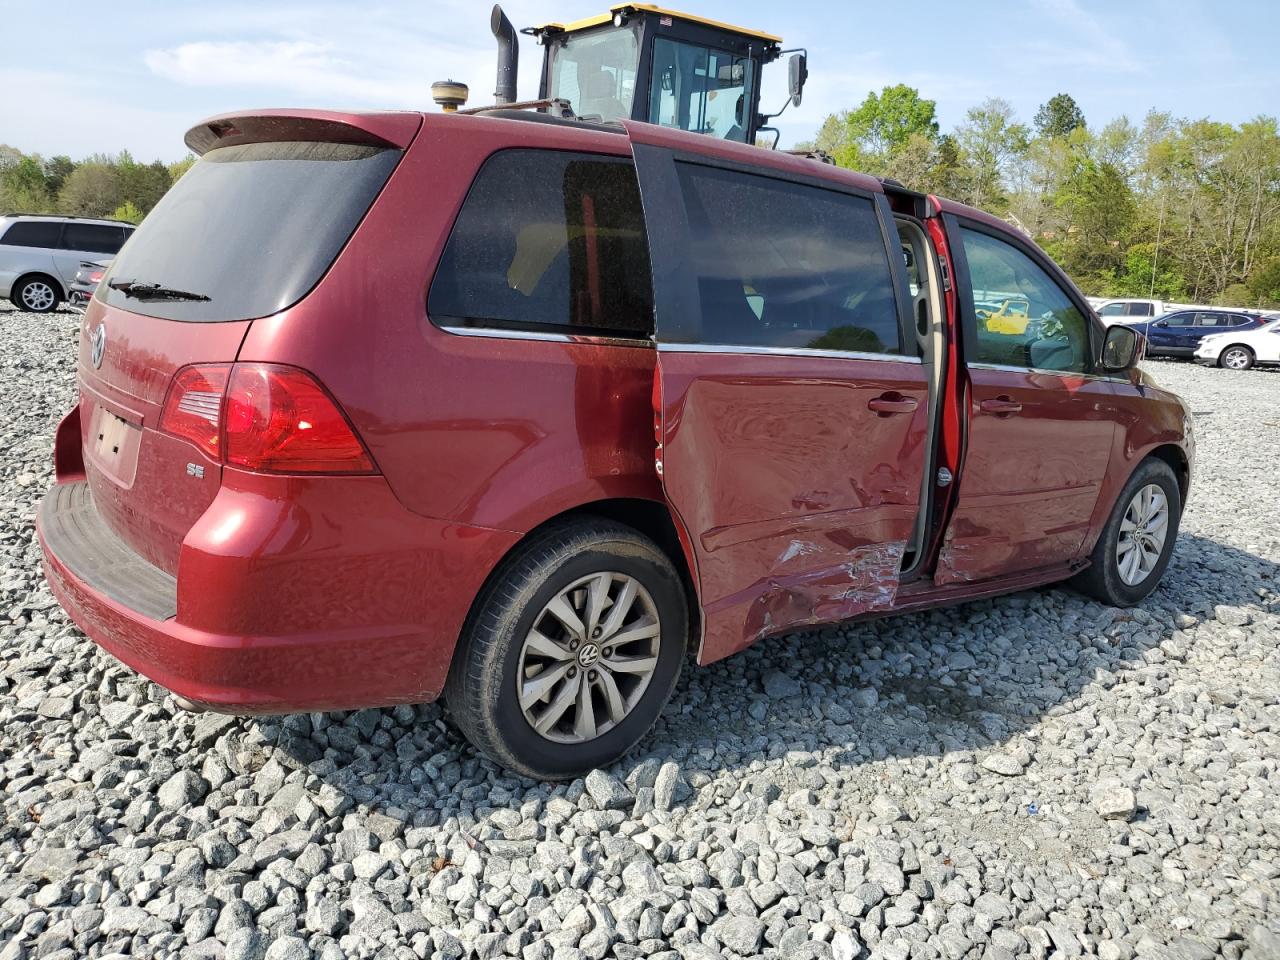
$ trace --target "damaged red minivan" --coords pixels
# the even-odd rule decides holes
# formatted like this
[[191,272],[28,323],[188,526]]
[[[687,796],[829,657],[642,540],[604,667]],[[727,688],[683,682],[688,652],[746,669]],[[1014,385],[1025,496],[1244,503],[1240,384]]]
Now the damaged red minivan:
[[79,352],[79,402],[56,432],[56,481],[37,517],[48,579],[61,604],[95,642],[193,707],[246,714],[330,710],[444,699],[462,732],[499,763],[530,776],[561,778],[613,761],[644,735],[667,701],[688,652],[710,664],[768,635],[824,622],[915,610],[1067,580],[1109,604],[1136,604],[1155,587],[1169,560],[1192,470],[1190,412],[1137,369],[1142,338],[1124,327],[1103,328],[1066,276],[1030,240],[982,212],[806,158],[629,121],[602,125],[498,109],[485,115],[287,111],[222,116],[193,128],[186,141],[201,158],[160,203],[116,259],[85,314]]

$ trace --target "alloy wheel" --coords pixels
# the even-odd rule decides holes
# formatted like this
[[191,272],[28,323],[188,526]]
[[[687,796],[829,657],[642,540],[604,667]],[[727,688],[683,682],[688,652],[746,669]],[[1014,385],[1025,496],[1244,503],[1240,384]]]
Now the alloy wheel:
[[1223,356],[1223,363],[1226,367],[1237,370],[1246,369],[1249,365],[1250,359],[1248,353],[1243,349],[1238,347],[1227,350]]
[[1120,576],[1127,586],[1138,586],[1149,577],[1159,561],[1166,541],[1170,516],[1169,502],[1162,488],[1156,484],[1147,484],[1134,495],[1122,520],[1116,552],[1116,559]]
[[614,728],[628,716],[646,692],[657,666],[661,641],[661,625],[656,605],[645,587],[633,577],[617,572],[601,572],[580,579],[562,590],[539,612],[521,646],[516,676],[517,696],[527,723],[544,738],[560,743],[580,743],[592,740]]
[[24,306],[29,310],[38,312],[50,309],[54,304],[56,297],[55,293],[50,285],[42,281],[32,281],[25,285],[21,294],[21,299]]

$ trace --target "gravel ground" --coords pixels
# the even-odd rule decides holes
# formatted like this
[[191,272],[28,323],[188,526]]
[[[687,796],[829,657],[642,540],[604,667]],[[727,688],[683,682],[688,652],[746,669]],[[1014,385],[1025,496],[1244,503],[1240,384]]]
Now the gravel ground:
[[251,720],[178,712],[165,692],[102,655],[58,609],[39,574],[32,515],[48,481],[52,429],[73,398],[74,315],[29,316],[0,307],[7,452],[0,460],[0,725],[0,960],[97,956],[240,958],[684,958],[771,956],[791,958],[1147,958],[1280,958],[1280,515],[1273,475],[1280,458],[1280,375],[1151,363],[1158,377],[1190,399],[1198,417],[1199,469],[1173,563],[1160,590],[1139,610],[1109,610],[1065,590],[1042,590],[929,614],[787,636],[685,677],[666,717],[637,753],[614,769],[556,788],[506,776],[460,741],[436,706]]

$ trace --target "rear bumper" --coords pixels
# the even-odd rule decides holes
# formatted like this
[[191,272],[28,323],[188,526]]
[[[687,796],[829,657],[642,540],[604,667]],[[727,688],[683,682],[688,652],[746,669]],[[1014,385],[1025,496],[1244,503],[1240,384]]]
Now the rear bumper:
[[129,550],[99,518],[83,482],[59,484],[43,500],[36,523],[48,582],[59,603],[91,639],[122,662],[180,696],[217,711],[250,714],[333,710],[429,701],[439,695],[469,605],[487,573],[519,536],[424,519],[403,510],[381,477],[301,479],[249,477],[249,485],[286,485],[295,498],[289,501],[257,491],[223,491],[184,542],[178,577],[172,579]]

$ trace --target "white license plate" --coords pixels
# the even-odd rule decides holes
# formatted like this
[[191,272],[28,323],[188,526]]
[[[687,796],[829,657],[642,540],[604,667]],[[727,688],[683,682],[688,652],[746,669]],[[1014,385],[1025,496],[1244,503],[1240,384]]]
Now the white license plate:
[[118,460],[129,434],[130,424],[122,418],[100,409],[97,434],[95,438],[95,452],[99,459],[112,463]]

